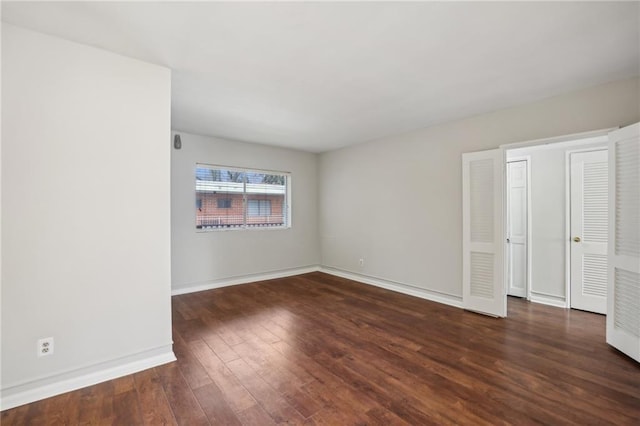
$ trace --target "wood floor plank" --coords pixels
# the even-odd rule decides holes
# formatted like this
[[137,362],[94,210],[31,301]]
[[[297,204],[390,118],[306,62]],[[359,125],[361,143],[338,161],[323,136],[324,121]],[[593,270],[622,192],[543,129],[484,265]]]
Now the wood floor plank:
[[214,382],[198,388],[193,391],[199,403],[212,425],[225,425],[234,426],[241,425],[240,421],[232,409],[226,401],[222,392]]
[[266,382],[242,359],[237,359],[226,363],[227,367],[231,370],[262,407],[269,415],[276,424],[302,424],[305,419],[299,412],[288,403],[286,399]]
[[201,426],[210,424],[205,414],[196,399],[191,389],[180,371],[179,367],[174,363],[170,363],[155,368],[174,416],[178,424],[185,425]]
[[[72,424],[78,421],[79,407],[75,409],[69,409],[71,404],[74,404],[78,399],[77,395],[73,395],[75,392],[70,392],[47,399],[44,403],[44,407],[41,413],[42,417],[41,421],[35,420],[31,423],[37,423],[50,425],[63,424]],[[104,400],[109,400],[108,395]]]
[[474,425],[637,425],[640,418],[640,366],[605,343],[605,316],[530,303],[520,299],[509,299],[507,319],[491,318],[314,271],[309,274],[177,296],[172,301],[174,350],[177,362],[1,412],[2,425],[114,424],[247,425],[288,424],[321,425],[431,425],[453,424]]
[[288,368],[281,368],[279,363],[270,351],[261,350],[259,345],[252,345],[246,341],[241,344],[235,346],[234,349],[255,371],[277,389],[284,392],[293,388],[298,388],[302,386],[307,382],[314,379],[310,376],[301,379]]
[[283,398],[305,418],[309,418],[322,409],[321,403],[312,398],[309,394],[300,389],[295,389],[291,391],[283,393]]
[[242,411],[238,414],[238,418],[240,419],[242,426],[263,426],[276,425],[276,424],[266,411],[259,405],[255,405]]
[[318,361],[313,357],[319,352],[316,350],[311,351],[309,355],[301,350],[299,346],[292,346],[285,342],[281,341],[271,345],[281,353],[284,359],[286,359],[287,365],[296,364],[306,370],[314,379],[310,382],[317,381],[330,391],[344,384],[344,382],[332,371]]
[[403,426],[410,426],[410,424],[400,418],[392,412],[381,407],[377,407],[370,410],[366,413],[367,417],[371,421],[367,424],[382,426],[384,425]]
[[217,356],[203,340],[190,342],[189,346],[211,378],[217,385],[222,392],[229,406],[237,413],[256,405],[256,401],[221,360]]
[[182,339],[179,334],[174,333],[174,354],[176,355],[177,361],[176,362],[183,375],[191,388],[194,389],[213,383],[211,379],[202,365],[191,351],[187,345]]
[[149,369],[135,374],[134,375],[135,384],[142,415],[143,423],[150,426],[155,425],[176,425],[177,423],[173,415],[172,411],[161,383],[154,369]]
[[225,362],[231,361],[239,358],[239,355],[216,333],[209,333],[203,339],[207,345],[211,348],[222,361]]
[[219,335],[227,345],[232,346],[243,342],[243,339],[237,334],[237,330],[233,327],[225,322],[221,317],[217,316],[214,309],[214,312],[209,312],[202,317],[202,321],[207,325],[209,330],[215,330],[215,333]]
[[[28,412],[33,404],[32,403],[27,405],[23,405],[15,408],[2,411],[0,418],[0,425],[20,425],[27,424],[27,418]],[[36,402],[35,404],[39,404],[42,402]]]
[[129,392],[135,389],[135,383],[134,379],[132,375],[121,377],[113,380],[113,392],[115,396],[121,393]]
[[103,404],[104,400],[113,397],[113,382],[109,381],[110,382],[104,382],[88,388],[81,389],[79,393],[80,397],[79,401],[77,402],[79,411],[78,416],[78,423],[83,424],[89,424],[96,421],[94,420],[103,418]]
[[114,395],[113,401],[114,405],[117,409],[113,423],[115,425],[143,425],[143,419],[142,414],[138,400],[137,390],[133,389],[128,391],[122,392]]

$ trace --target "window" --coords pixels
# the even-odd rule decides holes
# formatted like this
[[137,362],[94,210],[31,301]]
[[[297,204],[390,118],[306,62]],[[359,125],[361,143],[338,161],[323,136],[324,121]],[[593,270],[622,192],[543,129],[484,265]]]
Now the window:
[[196,228],[201,230],[263,228],[285,228],[290,226],[290,200],[289,190],[290,174],[283,172],[272,172],[197,164],[195,176],[196,204]]
[[271,200],[248,199],[248,208],[247,210],[248,216],[271,216]]
[[217,201],[217,208],[222,209],[222,208],[226,209],[227,208],[231,208],[232,203],[232,199],[230,198],[218,198]]

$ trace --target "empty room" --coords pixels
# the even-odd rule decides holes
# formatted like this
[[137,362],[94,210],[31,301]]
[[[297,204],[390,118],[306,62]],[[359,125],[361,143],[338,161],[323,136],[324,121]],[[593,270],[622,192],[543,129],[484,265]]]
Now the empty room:
[[401,425],[592,424],[637,425],[640,420],[640,2],[185,2],[1,1],[0,276],[0,424],[5,425]]

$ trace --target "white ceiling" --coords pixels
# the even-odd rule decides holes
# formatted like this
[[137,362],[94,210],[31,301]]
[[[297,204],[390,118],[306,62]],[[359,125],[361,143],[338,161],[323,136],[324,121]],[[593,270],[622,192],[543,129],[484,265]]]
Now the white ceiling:
[[614,3],[509,3],[397,3],[385,2],[319,3],[103,2],[2,2],[3,21],[170,67],[173,71],[172,94],[172,127],[181,131],[320,152],[519,104],[589,86],[640,74],[640,2]]

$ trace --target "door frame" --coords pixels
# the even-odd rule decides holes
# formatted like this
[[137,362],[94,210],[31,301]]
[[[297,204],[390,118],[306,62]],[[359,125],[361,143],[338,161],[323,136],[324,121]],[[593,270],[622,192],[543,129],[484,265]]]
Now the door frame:
[[[548,145],[565,142],[569,145],[575,141],[575,146],[599,142],[602,137],[604,141],[608,141],[608,133],[619,128],[619,126],[597,130],[564,135],[559,136],[512,143],[503,144],[498,147],[502,150],[504,171],[506,175],[506,167],[507,151],[515,149]],[[570,301],[569,297],[566,293],[570,291],[570,265],[569,258],[567,254],[570,229],[567,225],[571,223],[565,214],[565,297],[564,307],[570,309]],[[503,286],[505,293],[508,285],[507,268],[507,262],[504,262],[503,271]],[[506,260],[507,252],[506,241],[507,231],[506,226],[503,226],[502,235],[504,246],[503,256]],[[506,185],[506,177],[503,181],[503,215],[506,215],[506,201],[505,197]],[[530,297],[533,282],[530,279],[527,293]],[[565,190],[565,202],[568,203],[569,191]],[[570,214],[569,208],[565,206],[566,214]],[[565,166],[565,174],[570,171]],[[568,176],[565,180],[567,185],[569,184]],[[530,268],[530,273],[532,272],[532,268]],[[530,166],[528,172],[530,174]],[[532,249],[528,252],[532,253]],[[528,231],[531,231],[531,226]],[[530,209],[530,202],[528,208]]]
[[[531,243],[532,245],[531,225],[532,221],[531,198],[531,155],[525,155],[515,156],[507,159],[507,153],[505,149],[505,165],[510,162],[525,161],[527,169],[527,180],[526,184],[527,198],[527,218],[526,223],[527,227],[526,238],[526,248],[527,252],[526,257],[526,266],[527,270],[526,277],[526,300],[531,300],[531,281],[532,277],[531,273],[532,255]],[[508,247],[506,241],[508,233],[508,211],[509,207],[508,202],[508,174],[505,169],[505,188],[503,193],[505,197],[504,203],[505,207],[505,225],[504,238],[506,249],[505,259],[507,266],[506,273],[508,274],[508,268],[510,260]],[[506,288],[508,292],[508,276],[507,274],[505,284]]]
[[566,282],[565,289],[565,301],[567,309],[571,309],[571,287],[572,283],[571,276],[571,154],[598,151],[608,151],[608,134],[594,139],[593,143],[603,144],[601,145],[591,146],[587,148],[568,149],[565,154],[565,278]]

